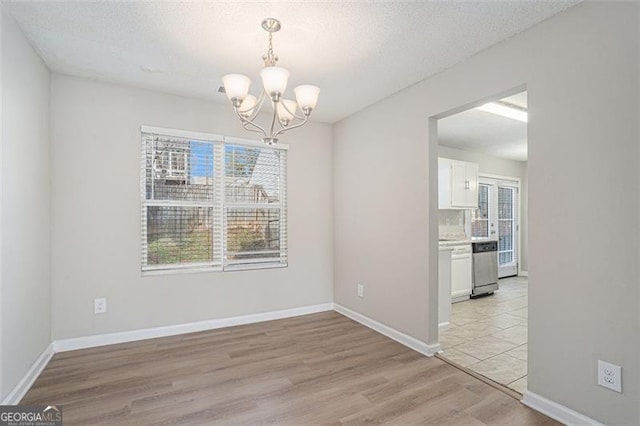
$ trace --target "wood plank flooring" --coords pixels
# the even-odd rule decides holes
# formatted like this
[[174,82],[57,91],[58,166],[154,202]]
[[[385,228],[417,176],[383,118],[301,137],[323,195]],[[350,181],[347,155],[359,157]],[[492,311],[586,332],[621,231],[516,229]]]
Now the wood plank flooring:
[[63,405],[64,425],[121,424],[125,425],[286,424],[358,424],[367,423],[461,425],[556,425],[554,421],[524,406],[514,399],[436,358],[427,358],[335,312],[327,312],[288,319],[56,354],[21,403]]

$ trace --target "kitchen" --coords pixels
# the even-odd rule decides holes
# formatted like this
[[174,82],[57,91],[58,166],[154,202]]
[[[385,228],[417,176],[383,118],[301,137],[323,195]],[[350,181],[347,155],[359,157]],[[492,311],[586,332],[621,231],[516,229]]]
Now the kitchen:
[[438,120],[438,146],[439,266],[439,318],[440,340],[443,350],[441,356],[460,367],[468,369],[506,387],[521,393],[526,389],[528,279],[527,274],[527,182],[526,91]]

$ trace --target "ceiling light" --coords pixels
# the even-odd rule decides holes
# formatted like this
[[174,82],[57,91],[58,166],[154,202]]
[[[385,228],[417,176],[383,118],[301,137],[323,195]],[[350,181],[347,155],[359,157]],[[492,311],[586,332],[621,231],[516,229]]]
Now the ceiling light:
[[[260,72],[263,89],[257,98],[249,93],[251,81],[247,76],[240,74],[228,74],[223,77],[224,90],[245,130],[263,133],[263,142],[270,145],[277,143],[279,135],[288,130],[302,126],[307,122],[312,111],[316,106],[320,89],[312,85],[305,85],[297,86],[294,90],[296,101],[284,99],[290,73],[287,69],[277,66],[278,57],[274,54],[272,44],[272,35],[281,29],[280,21],[272,18],[268,18],[262,21],[262,28],[269,33],[269,40],[267,53],[263,57],[265,66]],[[265,99],[269,99],[273,108],[273,115],[268,128],[259,125],[254,121],[260,113]],[[298,106],[302,114],[297,113]]]
[[528,121],[528,114],[525,109],[521,109],[508,103],[498,101],[496,102],[491,102],[478,107],[476,109],[519,121],[526,122]]

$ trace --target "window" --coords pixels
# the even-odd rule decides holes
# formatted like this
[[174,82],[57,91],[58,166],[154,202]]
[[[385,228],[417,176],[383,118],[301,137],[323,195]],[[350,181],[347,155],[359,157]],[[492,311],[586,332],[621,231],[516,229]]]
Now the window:
[[514,194],[517,189],[509,187],[498,187],[498,233],[499,237],[498,244],[499,264],[501,265],[510,263],[515,261],[514,256],[514,235],[515,235],[514,207],[515,199]]
[[142,126],[141,194],[142,202],[141,229],[142,271],[198,269],[229,270],[281,266],[287,266],[286,197],[286,172],[287,146],[280,146],[276,149],[254,142],[212,135]]
[[473,210],[472,211],[471,225],[472,231],[472,238],[489,238],[489,185],[483,184],[479,184],[478,189],[478,208]]

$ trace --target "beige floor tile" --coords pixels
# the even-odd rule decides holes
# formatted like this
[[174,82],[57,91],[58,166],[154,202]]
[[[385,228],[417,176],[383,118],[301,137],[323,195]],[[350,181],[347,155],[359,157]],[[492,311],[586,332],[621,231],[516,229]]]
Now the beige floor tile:
[[508,328],[492,334],[494,336],[498,338],[515,344],[520,345],[527,343],[528,339],[528,326],[517,325],[516,326]]
[[473,306],[469,306],[469,302],[460,302],[452,305],[452,316],[458,316],[475,318],[478,315]]
[[505,354],[500,354],[472,365],[470,369],[499,383],[506,385],[515,381],[523,377],[527,374],[527,366],[526,362]]
[[[476,316],[485,317],[490,317],[498,315],[502,312],[494,306],[480,306],[482,307],[478,307],[474,308],[473,312]],[[504,308],[507,309],[509,308]]]
[[444,332],[440,334],[439,341],[440,345],[444,348],[449,348],[464,344],[469,342],[471,340],[458,337],[452,336]]
[[485,336],[457,346],[456,349],[474,357],[483,360],[490,358],[514,348],[519,345],[491,336]]
[[449,360],[458,364],[463,367],[467,367],[480,361],[480,360],[476,358],[464,353],[459,351],[454,348],[448,348],[443,351],[442,355]]
[[472,309],[474,305],[473,300],[467,300],[458,302],[452,304],[452,312],[460,312],[469,310],[473,310]]
[[461,326],[467,324],[475,322],[479,319],[477,314],[469,313],[462,313],[464,314],[456,313],[452,313],[450,321],[453,324],[457,326]]
[[500,289],[492,295],[457,303],[452,305],[452,327],[440,334],[440,341],[444,349],[442,356],[504,385],[508,385],[520,393],[526,389],[527,347],[528,338],[527,333],[528,296],[527,279],[518,277],[501,280]]
[[481,337],[492,334],[502,331],[502,329],[494,326],[484,324],[480,324],[473,322],[444,331],[443,333],[449,336],[461,338],[470,341],[475,339]]
[[524,318],[528,318],[528,308],[524,308],[508,312],[512,315],[518,316]]
[[528,304],[528,302],[527,297],[518,297],[520,298],[505,301],[505,302],[501,304],[501,307],[508,309],[509,311],[518,310],[522,308],[527,308]]
[[516,325],[526,325],[528,321],[524,318],[512,315],[507,313],[504,313],[499,315],[486,318],[479,322],[478,324],[483,324],[491,326],[498,327],[502,329],[512,327]]
[[527,376],[524,377],[508,384],[508,387],[522,394],[527,390]]
[[506,352],[507,354],[524,361],[527,361],[528,348],[528,344],[523,344],[511,350]]

